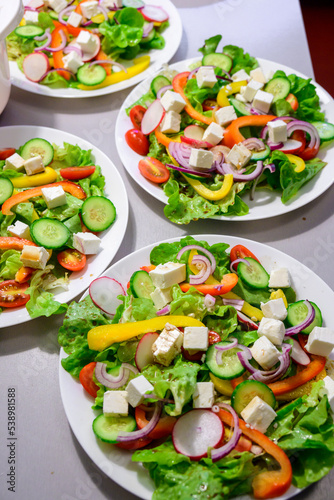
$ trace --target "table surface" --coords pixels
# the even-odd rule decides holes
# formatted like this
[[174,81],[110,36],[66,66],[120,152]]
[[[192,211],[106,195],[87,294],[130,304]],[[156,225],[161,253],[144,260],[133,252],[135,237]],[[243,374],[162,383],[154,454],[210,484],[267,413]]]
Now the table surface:
[[[96,468],[76,440],[68,424],[61,401],[58,380],[58,358],[57,331],[62,321],[61,317],[37,319],[26,324],[0,330],[2,379],[0,429],[6,429],[7,415],[5,411],[8,387],[16,387],[17,404],[16,493],[7,490],[8,452],[4,438],[1,443],[0,456],[0,498],[52,500],[115,499],[129,500],[137,498],[121,488]],[[127,174],[118,157],[113,137],[117,111],[130,90],[102,97],[72,101],[42,97],[12,88],[11,97],[6,109],[0,118],[0,126],[15,125],[38,125],[58,128],[80,136],[96,145],[113,160],[121,174],[127,189],[130,202],[130,214],[126,235],[114,261],[137,249],[160,240],[187,234],[226,234],[253,239],[273,246],[296,258],[312,269],[332,287],[334,282],[334,267],[332,263],[334,248],[333,234],[329,230],[334,225],[333,208],[333,187],[307,206],[286,215],[263,221],[230,223],[217,221],[200,221],[179,227],[166,220],[163,214],[163,204],[149,196]],[[222,31],[225,43],[241,45],[252,54],[288,65],[312,77],[313,71],[298,0],[227,0],[218,2],[207,0],[175,0],[181,16],[184,28],[182,42],[172,62],[196,56],[197,49],[204,39]],[[325,478],[295,498],[319,500],[330,500],[330,482],[334,475],[333,471]],[[254,36],[254,31],[261,29],[260,34]]]

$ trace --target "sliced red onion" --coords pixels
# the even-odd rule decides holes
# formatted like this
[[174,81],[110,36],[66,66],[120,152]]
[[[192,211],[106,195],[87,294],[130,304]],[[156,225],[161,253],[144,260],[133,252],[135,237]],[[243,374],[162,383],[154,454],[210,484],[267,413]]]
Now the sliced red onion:
[[58,20],[61,24],[65,25],[68,23],[62,18],[66,15],[70,12],[71,12],[77,7],[73,6],[68,6],[62,10],[58,15]]
[[123,365],[121,365],[118,376],[114,377],[107,372],[107,367],[106,363],[97,362],[95,368],[95,376],[99,383],[100,383],[106,387],[112,389],[116,389],[123,386],[128,380],[130,374],[129,370],[125,369]]
[[210,259],[211,263],[212,273],[215,271],[216,267],[216,260],[212,253],[206,249],[201,246],[197,245],[187,245],[181,249],[177,255],[177,260],[180,260],[181,257],[186,251],[191,250],[195,250],[199,251],[203,253]]
[[[250,200],[252,201],[254,198],[256,188],[261,176],[259,176],[254,182],[250,192]],[[275,172],[276,168],[275,164],[273,163],[272,163],[264,166],[262,174],[266,169],[269,169],[271,173]]]
[[204,305],[207,309],[211,309],[215,305],[216,301],[216,298],[209,294],[206,294],[204,298]]
[[76,52],[82,59],[83,53],[83,52],[80,48],[80,47],[69,44],[71,45],[66,46],[63,51],[65,55],[73,51],[74,52]]
[[259,151],[261,151],[265,149],[265,146],[262,140],[259,139],[254,137],[253,137],[243,140],[242,143],[242,144],[250,150]]
[[174,142],[173,141],[168,145],[168,149],[171,155],[177,162],[181,167],[186,168],[190,168],[189,160],[190,158],[191,152],[191,148],[190,146],[186,144],[181,142],[182,143]]
[[39,36],[35,36],[34,39],[34,40],[38,41],[42,41],[46,39],[48,34],[50,33],[50,28],[47,28],[43,34],[44,35]]
[[112,60],[107,59],[105,60],[95,60],[90,63],[89,66],[90,68],[92,65],[101,64],[108,64],[119,67],[122,70],[127,73],[127,68],[123,65],[119,63]]
[[171,307],[172,306],[168,305],[158,311],[156,312],[157,316],[169,315],[168,314],[170,313]]
[[71,71],[67,69],[63,68],[54,68],[49,70],[40,78],[41,79],[37,82],[41,82],[48,74],[53,72],[64,71],[68,73],[73,77],[76,78],[76,75]]
[[320,139],[319,134],[317,130],[311,123],[299,120],[295,120],[292,122],[288,123],[287,128],[288,137],[290,137],[293,132],[299,130],[301,130],[308,133],[310,137],[310,141],[308,145],[310,149],[314,148],[312,147],[319,148],[320,144]]
[[263,168],[263,162],[261,161],[257,161],[257,165],[255,169],[252,173],[248,174],[241,174],[234,169],[231,164],[225,163],[224,162],[221,166],[217,167],[217,170],[224,175],[228,174],[232,174],[233,175],[233,179],[238,182],[246,182],[254,180],[259,176],[261,175]]
[[[45,31],[44,35],[43,35],[46,40],[44,44],[38,47],[34,48],[34,52],[37,52],[45,50],[49,50],[49,46],[51,42],[52,38],[51,34],[46,32]],[[44,36],[45,35],[47,36]]]
[[307,316],[303,322],[298,325],[286,329],[285,335],[288,336],[294,335],[299,333],[306,328],[314,321],[315,315],[315,310],[311,303],[307,300],[305,300],[304,303],[307,306],[308,312]]
[[291,353],[291,358],[296,362],[304,366],[308,365],[310,362],[310,358],[306,352],[304,351],[299,343],[296,339],[291,338],[291,339],[293,343]]
[[199,273],[195,275],[190,275],[189,278],[189,282],[191,285],[195,285],[202,284],[211,276],[212,272],[211,264],[209,259],[206,257],[202,255],[194,255],[192,259],[192,264],[196,265],[197,263],[201,264],[201,268]]
[[171,85],[167,85],[162,87],[158,90],[156,97],[159,99],[161,99],[162,95],[168,90],[173,90],[173,86]]
[[24,6],[24,10],[27,11],[38,12],[38,10],[34,8],[28,6]]
[[[59,34],[61,38],[61,43],[58,47],[54,48],[48,47],[50,46],[44,47],[42,50],[42,47],[38,47],[37,49],[38,51],[45,50],[53,53],[56,52],[63,50],[66,46],[67,42],[66,36],[63,30],[61,28],[59,31]],[[51,38],[50,40],[49,44],[51,42]],[[36,49],[35,50],[36,52]]]
[[[241,352],[239,350],[237,353],[238,358],[240,362],[245,369],[252,374],[254,374],[257,370],[250,364],[249,360],[252,359],[252,355],[250,349],[247,348],[247,352],[244,348]],[[239,346],[241,349],[242,344],[238,344],[238,348]]]
[[160,418],[162,410],[162,403],[158,401],[155,405],[154,412],[151,419],[147,425],[143,428],[137,431],[129,432],[121,431],[117,437],[117,442],[127,442],[141,439],[147,436],[156,426]]
[[258,108],[250,107],[250,110],[251,114],[256,115],[267,115],[268,113],[262,111],[257,109]]
[[149,23],[144,27],[143,32],[142,38],[147,38],[147,37],[154,27],[154,23],[152,22]]
[[241,311],[243,306],[244,306],[244,300],[240,299],[229,299],[223,298],[223,304],[226,305],[233,306],[236,310]]
[[207,178],[211,177],[211,173],[205,172],[196,171],[189,168],[181,167],[177,166],[173,164],[166,164],[165,166],[171,169],[182,172],[198,176],[205,178]]
[[92,20],[89,20],[82,24],[83,27],[86,27],[94,23],[93,22]]
[[239,419],[234,409],[230,405],[223,403],[219,403],[217,406],[225,409],[231,413],[233,418],[234,424],[233,434],[232,435],[228,442],[221,447],[216,449],[211,449],[211,458],[213,462],[217,461],[229,454],[236,446],[238,443],[242,433],[239,426]]
[[271,141],[269,138],[267,141],[267,145],[268,145],[271,151],[279,149],[282,147],[283,147],[283,142],[276,143]]
[[[217,79],[222,80],[228,81],[229,82],[233,82],[232,78],[231,78],[228,76],[226,76],[216,75]],[[223,70],[221,70],[225,73],[227,74],[225,75],[229,75],[228,73]]]
[[97,7],[98,11],[99,9],[103,15],[105,20],[108,20],[108,13],[107,9],[102,5],[100,3]]
[[227,341],[231,341],[231,343],[229,345],[225,346],[220,346],[216,344],[215,345],[215,349],[217,349],[216,358],[216,362],[219,366],[220,365],[223,363],[222,358],[222,353],[235,347],[237,347],[238,343],[237,339],[233,338],[229,338],[231,339],[227,339]]
[[248,266],[251,264],[246,260],[242,258],[238,258],[231,262],[230,267],[231,272],[237,274],[237,273],[234,269],[234,265],[241,262],[247,265]]
[[128,370],[135,374],[136,376],[139,372],[139,370],[134,366],[128,363],[122,363],[123,368]]
[[289,367],[290,359],[288,354],[282,354],[278,358],[280,365],[276,370],[272,371],[267,371],[258,370],[249,377],[250,380],[254,380],[265,383],[270,383],[281,378],[285,374]]

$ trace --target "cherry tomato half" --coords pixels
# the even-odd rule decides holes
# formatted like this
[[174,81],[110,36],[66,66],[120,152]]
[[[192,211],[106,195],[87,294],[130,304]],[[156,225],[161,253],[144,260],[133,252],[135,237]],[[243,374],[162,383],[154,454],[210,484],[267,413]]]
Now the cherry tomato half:
[[219,334],[214,331],[210,330],[212,331],[209,331],[209,345],[212,345],[221,341],[221,338]]
[[131,129],[126,132],[125,137],[127,143],[130,148],[138,154],[144,156],[148,154],[149,150],[149,142],[147,138],[140,130],[135,129]]
[[60,265],[66,269],[72,271],[80,271],[85,267],[86,263],[86,256],[77,250],[75,249],[67,249],[57,254],[57,259]]
[[168,170],[163,163],[154,158],[150,157],[146,157],[140,161],[138,167],[142,175],[147,179],[155,183],[162,183],[166,182],[169,178],[170,174]]
[[297,131],[294,131],[291,137],[294,140],[300,141],[302,145],[301,146],[294,154],[298,155],[304,151],[305,150],[306,142],[306,135],[304,131],[300,130],[295,130]]
[[217,110],[218,108],[218,104],[216,100],[212,99],[207,99],[203,102],[202,106],[204,111],[213,110]]
[[27,303],[30,298],[30,295],[24,293],[27,288],[29,287],[28,283],[19,283],[14,280],[4,280],[0,285],[0,307],[8,308],[12,308],[21,306]]
[[60,174],[64,179],[71,180],[78,180],[89,177],[91,175],[95,172],[96,168],[95,166],[87,166],[85,167],[69,167],[62,169],[60,169]]
[[250,257],[256,260],[256,261],[260,262],[254,254],[244,246],[242,245],[237,245],[232,248],[230,252],[230,256],[231,262],[232,262],[237,259],[241,258]]
[[11,156],[16,152],[15,148],[3,148],[1,149],[0,150],[0,160],[5,160]]
[[297,99],[295,95],[291,93],[289,93],[285,100],[289,103],[294,111],[296,111],[298,108],[299,104]]
[[93,375],[95,370],[96,362],[91,362],[83,367],[80,372],[79,377],[80,382],[84,388],[92,397],[96,398],[99,387],[94,381],[93,379]]
[[140,105],[135,105],[130,111],[129,116],[133,125],[136,129],[141,130],[141,123],[144,115],[146,111],[146,108]]

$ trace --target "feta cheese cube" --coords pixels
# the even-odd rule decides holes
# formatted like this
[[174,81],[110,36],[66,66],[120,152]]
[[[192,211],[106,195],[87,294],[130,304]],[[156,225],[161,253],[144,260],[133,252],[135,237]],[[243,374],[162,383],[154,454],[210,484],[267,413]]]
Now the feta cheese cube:
[[57,13],[59,14],[61,11],[67,7],[67,1],[65,0],[48,0],[48,3],[51,8]]
[[265,84],[267,81],[267,80],[261,68],[259,67],[252,70],[250,71],[250,75],[252,79],[258,82]]
[[287,310],[285,306],[284,302],[282,298],[278,298],[278,299],[269,300],[268,302],[264,303],[261,302],[261,309],[265,317],[283,321],[286,318],[287,314]]
[[103,398],[103,413],[107,416],[128,416],[128,410],[127,391],[111,390],[113,391],[105,391]]
[[207,141],[209,143],[214,146],[221,142],[222,139],[224,134],[224,130],[221,126],[214,122],[212,122],[207,128],[204,133],[203,136],[203,141]]
[[215,393],[214,386],[212,382],[197,382],[195,390],[193,394],[193,408],[211,408],[214,403]]
[[106,8],[114,8],[112,7],[122,8],[123,6],[123,0],[103,0],[99,3]]
[[[239,101],[240,102],[244,103],[248,102],[246,100],[241,93],[239,93],[235,95],[235,99]],[[241,88],[243,88],[242,86]]]
[[213,153],[210,151],[202,149],[195,148],[191,148],[191,152],[189,160],[189,165],[195,169],[202,170],[208,170],[211,168],[213,161]]
[[253,428],[263,433],[265,433],[270,425],[275,419],[277,415],[273,408],[265,402],[259,397],[255,396],[247,406],[241,411],[241,415],[244,421],[248,424]]
[[95,37],[90,33],[86,30],[81,30],[76,40],[76,44],[78,44],[82,50],[84,52],[93,53],[96,49],[97,43],[98,43]]
[[258,90],[253,100],[252,106],[256,108],[256,109],[265,113],[268,113],[274,97],[271,93],[260,90]]
[[158,286],[150,295],[151,299],[152,299],[157,310],[159,310],[165,307],[172,299],[171,291],[171,287],[163,289],[160,289]]
[[196,74],[196,76],[197,84],[199,88],[206,87],[212,88],[215,84],[217,82],[217,78],[215,74],[215,72],[213,68],[200,67]]
[[67,54],[67,55],[63,56],[63,60],[64,68],[75,73],[76,73],[80,66],[84,64],[80,55],[75,52],[76,51],[72,51]]
[[312,354],[328,357],[334,347],[334,331],[326,327],[321,327],[315,326],[309,335],[307,344],[305,345],[305,349]]
[[20,221],[16,221],[14,225],[12,225],[8,226],[8,231],[12,236],[29,240],[31,240],[30,234],[30,230],[28,225]]
[[90,19],[95,16],[99,14],[100,10],[99,12],[98,6],[99,4],[97,0],[89,0],[91,1],[87,1],[80,4],[82,14],[85,18]]
[[24,245],[21,254],[20,258],[22,265],[36,269],[45,269],[45,267],[50,255],[48,251],[43,247],[37,247],[28,245]]
[[252,155],[252,152],[241,143],[237,144],[235,144],[226,157],[227,162],[232,163],[235,167],[239,169],[245,166],[249,161]]
[[273,344],[277,345],[281,345],[285,334],[285,327],[283,322],[277,319],[274,319],[265,317],[261,319],[257,332],[259,336],[266,336]]
[[184,108],[186,104],[185,100],[184,100],[180,94],[171,90],[167,90],[163,95],[160,100],[161,103],[166,112],[173,111],[177,113],[180,113]]
[[327,376],[323,379],[324,385],[323,391],[326,395],[327,394],[329,404],[331,408],[332,412],[334,412],[334,381],[331,377]]
[[161,364],[165,366],[169,366],[175,357],[181,352],[181,348],[183,343],[183,333],[177,328],[173,325],[166,323],[165,327],[162,331],[157,339],[152,346],[152,350],[154,361]]
[[254,99],[255,96],[258,91],[263,88],[263,83],[258,82],[254,80],[251,80],[247,85],[245,89],[243,94],[242,94],[247,101],[250,102]]
[[31,25],[38,24],[38,12],[32,11],[26,11],[24,15],[24,19],[27,25]]
[[289,271],[285,268],[278,268],[280,269],[275,269],[270,273],[269,286],[269,287],[274,288],[286,288],[291,286],[290,279]]
[[101,242],[101,239],[92,233],[88,232],[84,233],[81,232],[73,234],[73,247],[82,253],[86,255],[93,254],[97,254],[99,250]]
[[237,116],[233,106],[224,106],[217,111],[215,112],[215,116],[216,120],[220,126],[225,126],[232,122],[233,120],[237,119]]
[[52,187],[41,188],[43,198],[46,203],[48,208],[51,209],[62,205],[67,204],[66,194],[62,186],[56,186]]
[[32,175],[43,172],[45,171],[45,167],[43,163],[42,156],[38,155],[25,160],[24,165],[25,170],[27,175]]
[[42,0],[31,0],[28,5],[30,7],[34,9],[36,9],[40,8],[44,6],[44,1]]
[[194,351],[200,351],[198,350],[204,351],[208,349],[209,341],[208,327],[184,327],[184,334],[183,345],[184,349]]
[[135,408],[139,405],[144,402],[145,398],[144,399],[144,394],[153,392],[153,385],[146,379],[144,375],[139,375],[141,376],[135,378],[131,380],[127,386],[127,400],[130,405]]
[[178,133],[180,130],[181,116],[180,114],[175,112],[176,111],[168,111],[165,115],[160,126],[160,128],[161,132],[166,133]]
[[155,287],[162,289],[170,288],[174,284],[180,283],[186,279],[186,268],[185,264],[176,263],[172,262],[169,262],[164,264],[160,264],[153,270],[149,273],[151,277],[153,283]]
[[250,80],[250,76],[243,68],[232,75],[232,79],[234,82],[241,81],[245,80],[248,81]]
[[24,169],[24,165],[25,161],[19,154],[15,153],[9,157],[5,160],[5,163],[4,170],[9,169],[14,170],[18,172],[22,171]]
[[278,358],[280,354],[278,350],[269,339],[265,336],[261,336],[260,338],[256,340],[252,347],[250,348],[253,358],[258,362],[260,366],[266,370],[268,370],[274,366],[278,362]]
[[240,89],[240,94],[244,97],[245,101],[246,103],[247,101],[244,96],[246,88],[246,86],[241,86]]
[[276,143],[283,142],[287,141],[287,124],[282,120],[277,120],[269,122],[268,121],[268,126],[269,138],[272,142]]
[[67,21],[68,24],[74,27],[79,27],[83,17],[79,14],[74,11],[72,11]]

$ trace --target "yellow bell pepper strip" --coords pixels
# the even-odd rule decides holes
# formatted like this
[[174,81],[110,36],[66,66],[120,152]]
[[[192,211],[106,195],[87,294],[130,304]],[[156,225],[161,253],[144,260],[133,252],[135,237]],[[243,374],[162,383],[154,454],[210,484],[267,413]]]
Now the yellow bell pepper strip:
[[171,315],[152,318],[152,319],[126,323],[103,325],[94,328],[89,331],[87,337],[88,345],[91,350],[102,351],[115,343],[122,342],[146,333],[164,329],[167,322],[177,327],[196,326],[204,326],[202,322],[194,318],[186,316],[176,316]]
[[82,90],[94,90],[106,87],[110,85],[115,84],[120,82],[131,78],[142,72],[148,68],[150,63],[150,56],[142,56],[137,58],[133,62],[133,66],[127,68],[127,72],[123,71],[115,72],[106,77],[102,83],[98,85],[88,86],[81,84],[78,85],[78,88]]
[[57,174],[54,169],[50,167],[46,167],[44,172],[42,173],[31,175],[26,175],[19,177],[12,178],[11,181],[15,188],[23,188],[39,186],[52,183],[57,180]]
[[68,181],[60,181],[54,183],[41,186],[26,190],[13,195],[4,202],[2,206],[2,213],[5,215],[13,215],[11,208],[16,205],[20,203],[28,201],[31,198],[39,196],[42,196],[42,188],[53,187],[58,186],[62,186],[65,191],[76,197],[80,199],[86,199],[86,194],[82,188],[78,185],[72,182]]
[[245,138],[240,131],[241,128],[249,126],[256,126],[263,127],[270,121],[277,117],[273,115],[250,115],[240,117],[233,121],[224,131],[223,144],[231,148],[236,144],[242,142]]
[[0,250],[23,250],[24,245],[25,246],[37,246],[34,242],[22,238],[14,237],[0,237]]
[[232,395],[234,389],[233,388],[230,381],[228,380],[221,379],[215,376],[211,373],[209,374],[210,378],[215,388],[219,393],[229,397]]
[[[290,487],[292,480],[292,467],[289,459],[283,450],[266,436],[260,432],[247,426],[243,420],[239,419],[239,425],[242,432],[245,436],[258,445],[266,452],[272,456],[276,460],[280,466],[280,470],[275,470],[265,471],[255,476],[252,482],[253,493],[255,498],[264,499],[278,497],[284,494]],[[231,427],[233,424],[233,418],[230,412],[220,408],[219,416],[223,422]]]
[[174,91],[180,94],[186,103],[185,110],[189,116],[196,120],[198,120],[208,125],[210,125],[214,120],[214,118],[206,116],[196,110],[191,104],[184,92],[184,88],[186,85],[188,77],[191,72],[184,72],[180,73],[174,77],[172,83]]
[[305,161],[301,158],[298,156],[291,154],[286,154],[287,158],[288,156],[289,161],[295,165],[296,165],[295,169],[294,169],[296,173],[298,173],[302,172],[305,168]]
[[199,180],[188,177],[181,172],[181,174],[199,195],[208,200],[213,201],[217,201],[223,199],[230,191],[233,185],[233,174],[228,174],[224,176],[223,184],[219,190],[213,191],[204,186]]
[[221,282],[217,285],[202,284],[198,285],[192,285],[189,283],[180,283],[180,287],[183,292],[187,292],[191,287],[195,288],[199,292],[205,294],[203,295],[209,294],[213,296],[223,295],[228,292],[235,287],[238,281],[238,276],[233,273],[229,274],[225,274],[223,277]]
[[[248,303],[245,300],[242,308],[241,311],[242,312],[247,316],[252,319],[256,321],[261,321],[262,317],[264,316],[262,311]],[[243,299],[233,292],[229,292],[223,296],[223,298],[230,299],[243,300]]]
[[280,298],[282,298],[285,306],[286,308],[288,307],[288,303],[285,295],[283,291],[284,290],[278,289],[274,291],[273,291],[270,296],[270,300],[274,300]]
[[241,87],[247,85],[247,80],[242,80],[244,81],[233,82],[223,87],[222,87],[217,96],[217,102],[220,107],[228,106],[231,104],[230,103],[227,97],[230,95],[240,92]]

